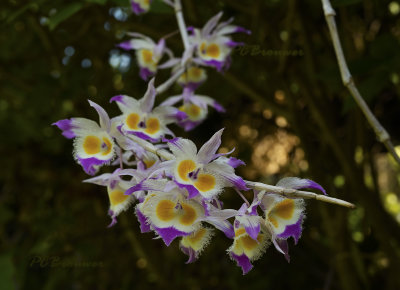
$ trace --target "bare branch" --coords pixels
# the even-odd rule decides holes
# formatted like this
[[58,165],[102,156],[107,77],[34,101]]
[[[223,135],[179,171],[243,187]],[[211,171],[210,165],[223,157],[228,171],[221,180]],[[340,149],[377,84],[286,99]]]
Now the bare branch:
[[371,111],[361,95],[355,84],[353,79],[348,68],[347,64],[340,41],[334,17],[335,16],[335,12],[329,0],[322,0],[322,3],[325,16],[329,29],[337,59],[343,83],[347,88],[350,92],[357,104],[359,106],[370,125],[373,129],[379,141],[383,143],[386,147],[389,152],[400,165],[400,158],[397,154],[391,141],[390,136],[383,126],[379,122]]

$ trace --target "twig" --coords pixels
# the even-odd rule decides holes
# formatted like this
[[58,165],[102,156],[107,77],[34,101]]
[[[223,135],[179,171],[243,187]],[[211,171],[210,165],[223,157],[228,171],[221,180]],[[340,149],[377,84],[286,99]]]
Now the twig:
[[[258,190],[264,190],[285,196],[289,197],[293,197],[309,199],[313,199],[346,207],[351,208],[355,208],[355,205],[346,201],[315,193],[311,192],[303,191],[264,184],[263,183],[248,181],[245,180],[246,186]],[[170,160],[174,158],[174,156],[166,150],[157,148],[152,144],[138,137],[132,135],[130,138],[141,146],[146,150],[155,154],[161,157],[166,160]]]
[[183,16],[182,9],[181,0],[175,0],[175,12],[179,28],[182,39],[184,46],[185,50],[189,48],[189,42],[186,25]]
[[250,203],[249,202],[246,198],[238,189],[234,188],[234,189],[243,200],[244,200],[248,207],[250,207]]
[[391,141],[390,136],[383,126],[379,122],[371,111],[358,90],[351,75],[346,62],[343,51],[338,34],[336,23],[334,18],[335,12],[329,0],[322,0],[322,3],[325,16],[328,25],[334,48],[339,66],[340,71],[343,84],[347,87],[357,104],[359,106],[370,125],[373,129],[379,141],[383,143],[386,147],[389,152],[400,165],[400,158],[397,154]]

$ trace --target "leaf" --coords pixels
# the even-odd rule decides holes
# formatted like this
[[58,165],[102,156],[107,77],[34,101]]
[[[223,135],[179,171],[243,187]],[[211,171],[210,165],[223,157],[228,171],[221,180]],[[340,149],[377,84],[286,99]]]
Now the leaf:
[[67,19],[76,13],[83,7],[83,3],[72,3],[62,8],[55,14],[50,17],[47,24],[48,24],[49,28],[51,31],[55,29],[59,24]]

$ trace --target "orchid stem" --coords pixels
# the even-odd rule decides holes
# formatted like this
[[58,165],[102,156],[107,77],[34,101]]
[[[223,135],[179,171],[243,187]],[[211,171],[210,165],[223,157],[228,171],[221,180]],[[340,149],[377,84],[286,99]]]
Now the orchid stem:
[[181,0],[175,0],[175,12],[179,28],[182,39],[184,46],[184,47],[186,51],[189,47],[189,40],[186,25],[183,16],[182,9]]
[[[355,208],[356,206],[349,202],[339,199],[320,194],[312,193],[314,192],[303,191],[276,186],[268,185],[263,183],[248,181],[245,180],[246,186],[253,189],[257,190],[271,192],[284,196],[289,197],[309,199],[314,199],[320,201],[334,204],[350,208]],[[170,160],[174,158],[173,154],[172,154],[165,150],[157,148],[152,144],[136,136],[132,135],[131,134],[130,138],[146,150],[155,154],[166,160]],[[239,193],[248,205],[248,202],[241,193]]]
[[339,37],[335,20],[335,12],[329,0],[322,0],[322,4],[324,12],[325,17],[329,28],[330,35],[332,40],[338,63],[340,71],[343,84],[345,85],[350,92],[358,106],[359,106],[365,117],[375,132],[378,140],[383,143],[389,152],[394,158],[399,165],[400,163],[400,157],[396,152],[391,140],[390,136],[383,126],[379,122],[371,111],[361,95],[355,84],[348,67],[343,51]]
[[243,200],[244,200],[248,207],[250,207],[250,203],[249,202],[246,198],[238,189],[234,188],[234,189]]

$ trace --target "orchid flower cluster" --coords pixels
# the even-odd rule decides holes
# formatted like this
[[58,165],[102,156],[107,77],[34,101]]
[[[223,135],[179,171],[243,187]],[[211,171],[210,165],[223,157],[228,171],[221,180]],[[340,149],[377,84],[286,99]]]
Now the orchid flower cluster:
[[[289,262],[288,239],[292,237],[296,245],[301,235],[303,221],[305,217],[305,201],[301,198],[289,198],[277,193],[255,189],[234,171],[245,163],[229,155],[234,151],[219,154],[223,129],[216,132],[199,150],[191,140],[177,137],[167,126],[175,124],[191,131],[206,118],[208,105],[221,112],[225,109],[215,100],[207,96],[196,95],[195,91],[207,78],[205,67],[212,67],[220,71],[227,69],[231,62],[230,56],[232,48],[241,44],[230,39],[229,34],[236,32],[250,33],[241,27],[231,25],[232,19],[219,23],[223,13],[219,13],[208,21],[202,29],[188,27],[182,34],[189,31],[188,44],[181,58],[175,58],[171,50],[166,47],[166,38],[155,41],[141,34],[131,33],[132,39],[118,45],[123,49],[135,51],[142,79],[146,80],[154,76],[158,69],[172,68],[172,82],[166,81],[170,86],[175,80],[182,86],[183,94],[170,97],[155,108],[155,100],[160,90],[154,86],[154,77],[149,81],[147,90],[142,98],[138,100],[126,95],[116,95],[109,100],[118,106],[121,114],[111,118],[102,107],[92,101],[88,102],[99,114],[99,123],[85,118],[74,118],[61,120],[55,123],[65,137],[74,140],[73,156],[86,173],[95,176],[103,165],[116,166],[111,173],[100,174],[84,181],[106,187],[110,204],[108,212],[112,220],[110,226],[116,225],[120,213],[133,208],[142,233],[152,232],[168,246],[177,238],[182,252],[188,256],[187,264],[197,260],[218,230],[233,242],[227,250],[228,255],[241,267],[244,275],[253,268],[252,262],[260,258],[271,243]],[[310,180],[292,177],[281,179],[276,186],[285,189],[314,188],[326,194],[320,185]],[[239,209],[225,209],[221,198],[226,187],[236,191],[245,201]],[[134,13],[143,13],[149,9],[150,1],[131,0]],[[253,201],[249,203],[241,192],[253,190]],[[170,58],[164,64],[159,64],[165,54]],[[180,101],[180,106],[174,107]]]

